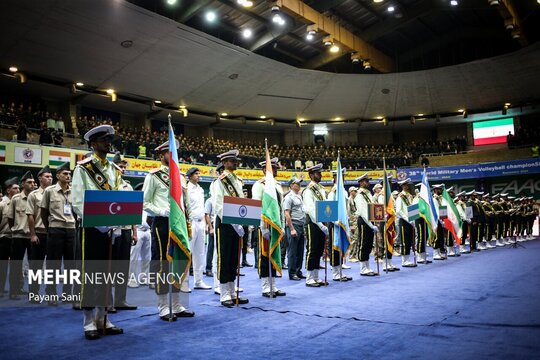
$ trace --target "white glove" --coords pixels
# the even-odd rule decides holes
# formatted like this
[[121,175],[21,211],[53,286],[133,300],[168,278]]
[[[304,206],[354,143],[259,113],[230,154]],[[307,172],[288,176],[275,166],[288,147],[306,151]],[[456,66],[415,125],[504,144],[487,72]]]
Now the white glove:
[[243,227],[242,226],[237,224],[234,224],[232,225],[234,229],[237,233],[239,237],[243,237],[245,232],[244,231]]
[[379,230],[377,226],[374,225],[371,227],[374,233],[379,233]]
[[340,226],[339,223],[339,221],[335,221],[332,223],[336,226]]
[[270,238],[270,231],[267,229],[261,229],[262,235],[264,239],[269,240]]
[[160,211],[159,216],[164,217],[169,217],[170,213],[170,209],[165,209]]
[[251,232],[253,232],[255,228],[253,225],[249,225],[248,227],[248,231]]
[[95,228],[102,233],[107,233],[110,229],[109,227],[105,226],[99,226],[95,227]]
[[329,231],[327,227],[328,226],[322,225],[321,224],[320,228],[322,232],[323,232],[325,236],[328,236],[329,235]]

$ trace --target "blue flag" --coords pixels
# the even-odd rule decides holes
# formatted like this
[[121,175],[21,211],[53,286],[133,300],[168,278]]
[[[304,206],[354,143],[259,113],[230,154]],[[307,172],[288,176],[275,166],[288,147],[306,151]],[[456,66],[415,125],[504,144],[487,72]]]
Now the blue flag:
[[334,231],[333,246],[334,250],[340,251],[342,257],[346,257],[350,246],[350,240],[349,236],[350,232],[347,205],[347,201],[343,178],[343,174],[340,160],[338,155],[337,179],[336,182],[336,194],[338,217],[337,224],[334,225]]

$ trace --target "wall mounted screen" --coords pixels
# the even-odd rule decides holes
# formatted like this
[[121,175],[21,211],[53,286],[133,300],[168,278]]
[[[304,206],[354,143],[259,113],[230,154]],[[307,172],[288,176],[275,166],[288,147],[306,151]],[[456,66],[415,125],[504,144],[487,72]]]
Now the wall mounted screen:
[[505,118],[496,120],[475,122],[473,124],[473,130],[474,146],[483,145],[503,143],[507,143],[507,136],[510,131],[515,136],[514,129],[514,118]]

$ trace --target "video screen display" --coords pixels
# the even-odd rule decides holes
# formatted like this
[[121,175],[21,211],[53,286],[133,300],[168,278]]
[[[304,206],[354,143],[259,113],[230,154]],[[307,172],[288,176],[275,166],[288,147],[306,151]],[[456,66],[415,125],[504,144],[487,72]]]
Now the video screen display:
[[475,122],[473,124],[473,132],[474,144],[475,146],[482,145],[505,143],[507,142],[507,136],[510,131],[514,136],[514,118],[504,118],[495,120]]

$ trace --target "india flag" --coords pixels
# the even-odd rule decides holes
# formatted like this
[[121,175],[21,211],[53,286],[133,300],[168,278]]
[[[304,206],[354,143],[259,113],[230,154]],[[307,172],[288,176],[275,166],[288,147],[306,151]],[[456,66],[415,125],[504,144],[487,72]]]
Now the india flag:
[[259,226],[261,221],[261,200],[255,200],[246,198],[242,198],[230,196],[224,196],[223,211],[222,222],[226,224],[235,224]]
[[0,145],[0,160],[1,162],[5,162],[6,156],[6,146],[4,145]]
[[513,118],[504,118],[506,119],[501,119],[489,121],[485,121],[477,122],[473,123],[473,131],[474,145],[484,145],[502,143],[506,143],[506,138],[510,131],[514,136],[514,123]]
[[62,151],[51,150],[49,153],[49,165],[52,166],[58,166],[70,161],[71,157],[70,152]]

